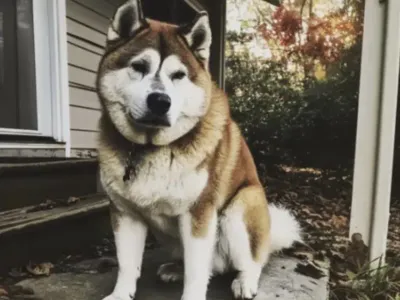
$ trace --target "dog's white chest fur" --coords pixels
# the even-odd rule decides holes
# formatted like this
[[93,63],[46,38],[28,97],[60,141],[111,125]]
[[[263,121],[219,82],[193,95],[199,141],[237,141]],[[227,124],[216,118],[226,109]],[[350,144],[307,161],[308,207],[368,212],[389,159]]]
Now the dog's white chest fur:
[[207,170],[186,170],[182,167],[174,164],[170,166],[166,164],[148,161],[144,167],[133,181],[131,185],[127,187],[125,191],[128,197],[133,200],[136,205],[150,210],[152,214],[162,214],[171,216],[175,216],[181,214],[185,211],[197,200],[205,186],[208,178]]
[[174,158],[169,151],[159,151],[159,152],[148,155],[138,166],[135,172],[127,182],[123,182],[121,178],[118,182],[114,182],[108,187],[112,189],[113,194],[116,194],[125,201],[131,202],[140,209],[147,215],[152,218],[157,215],[161,215],[170,217],[177,216],[188,210],[199,197],[206,185],[208,180],[208,172],[204,169],[197,170],[195,166],[191,166],[178,158]]

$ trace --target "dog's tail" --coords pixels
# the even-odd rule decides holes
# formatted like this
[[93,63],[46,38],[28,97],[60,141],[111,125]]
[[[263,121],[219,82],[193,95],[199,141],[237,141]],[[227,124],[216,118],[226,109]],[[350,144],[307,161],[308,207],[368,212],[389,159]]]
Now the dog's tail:
[[300,224],[298,222],[288,209],[281,206],[270,204],[269,209],[271,223],[270,238],[270,242],[271,252],[279,251],[286,248],[290,248],[294,242],[298,242],[302,243],[301,232]]

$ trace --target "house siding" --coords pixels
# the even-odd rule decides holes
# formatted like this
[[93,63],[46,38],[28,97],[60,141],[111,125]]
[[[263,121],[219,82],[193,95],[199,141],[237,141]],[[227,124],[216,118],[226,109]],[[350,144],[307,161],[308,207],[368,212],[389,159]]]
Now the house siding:
[[95,85],[96,73],[101,56],[104,50],[106,39],[106,34],[109,22],[117,6],[113,1],[101,0],[66,0],[67,14],[67,35],[70,107],[70,127],[71,149],[71,156],[78,157],[95,155],[96,151],[98,131],[98,123],[101,113],[101,107],[95,91]]

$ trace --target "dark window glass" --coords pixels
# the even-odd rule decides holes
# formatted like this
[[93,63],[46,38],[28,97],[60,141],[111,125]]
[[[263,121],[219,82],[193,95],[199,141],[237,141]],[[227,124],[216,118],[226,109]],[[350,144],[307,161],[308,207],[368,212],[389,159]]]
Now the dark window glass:
[[145,16],[149,18],[175,24],[184,24],[189,22],[193,20],[196,15],[196,11],[183,0],[142,0],[142,3]]
[[35,83],[35,61],[33,31],[33,23],[32,0],[1,0],[0,3],[0,128],[37,130],[37,111]]

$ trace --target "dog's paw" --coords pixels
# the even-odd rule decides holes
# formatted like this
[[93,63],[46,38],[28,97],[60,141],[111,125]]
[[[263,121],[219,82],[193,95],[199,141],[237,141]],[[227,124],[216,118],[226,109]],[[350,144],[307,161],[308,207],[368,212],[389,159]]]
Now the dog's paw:
[[158,277],[164,282],[176,282],[183,281],[184,272],[182,263],[177,263],[174,262],[170,263],[162,264],[159,268],[157,272]]
[[235,299],[252,299],[257,295],[258,285],[258,279],[253,276],[241,273],[242,274],[238,274],[237,278],[232,282],[232,286],[231,286],[233,294]]
[[134,300],[134,295],[122,296],[112,294],[102,299],[103,300]]

